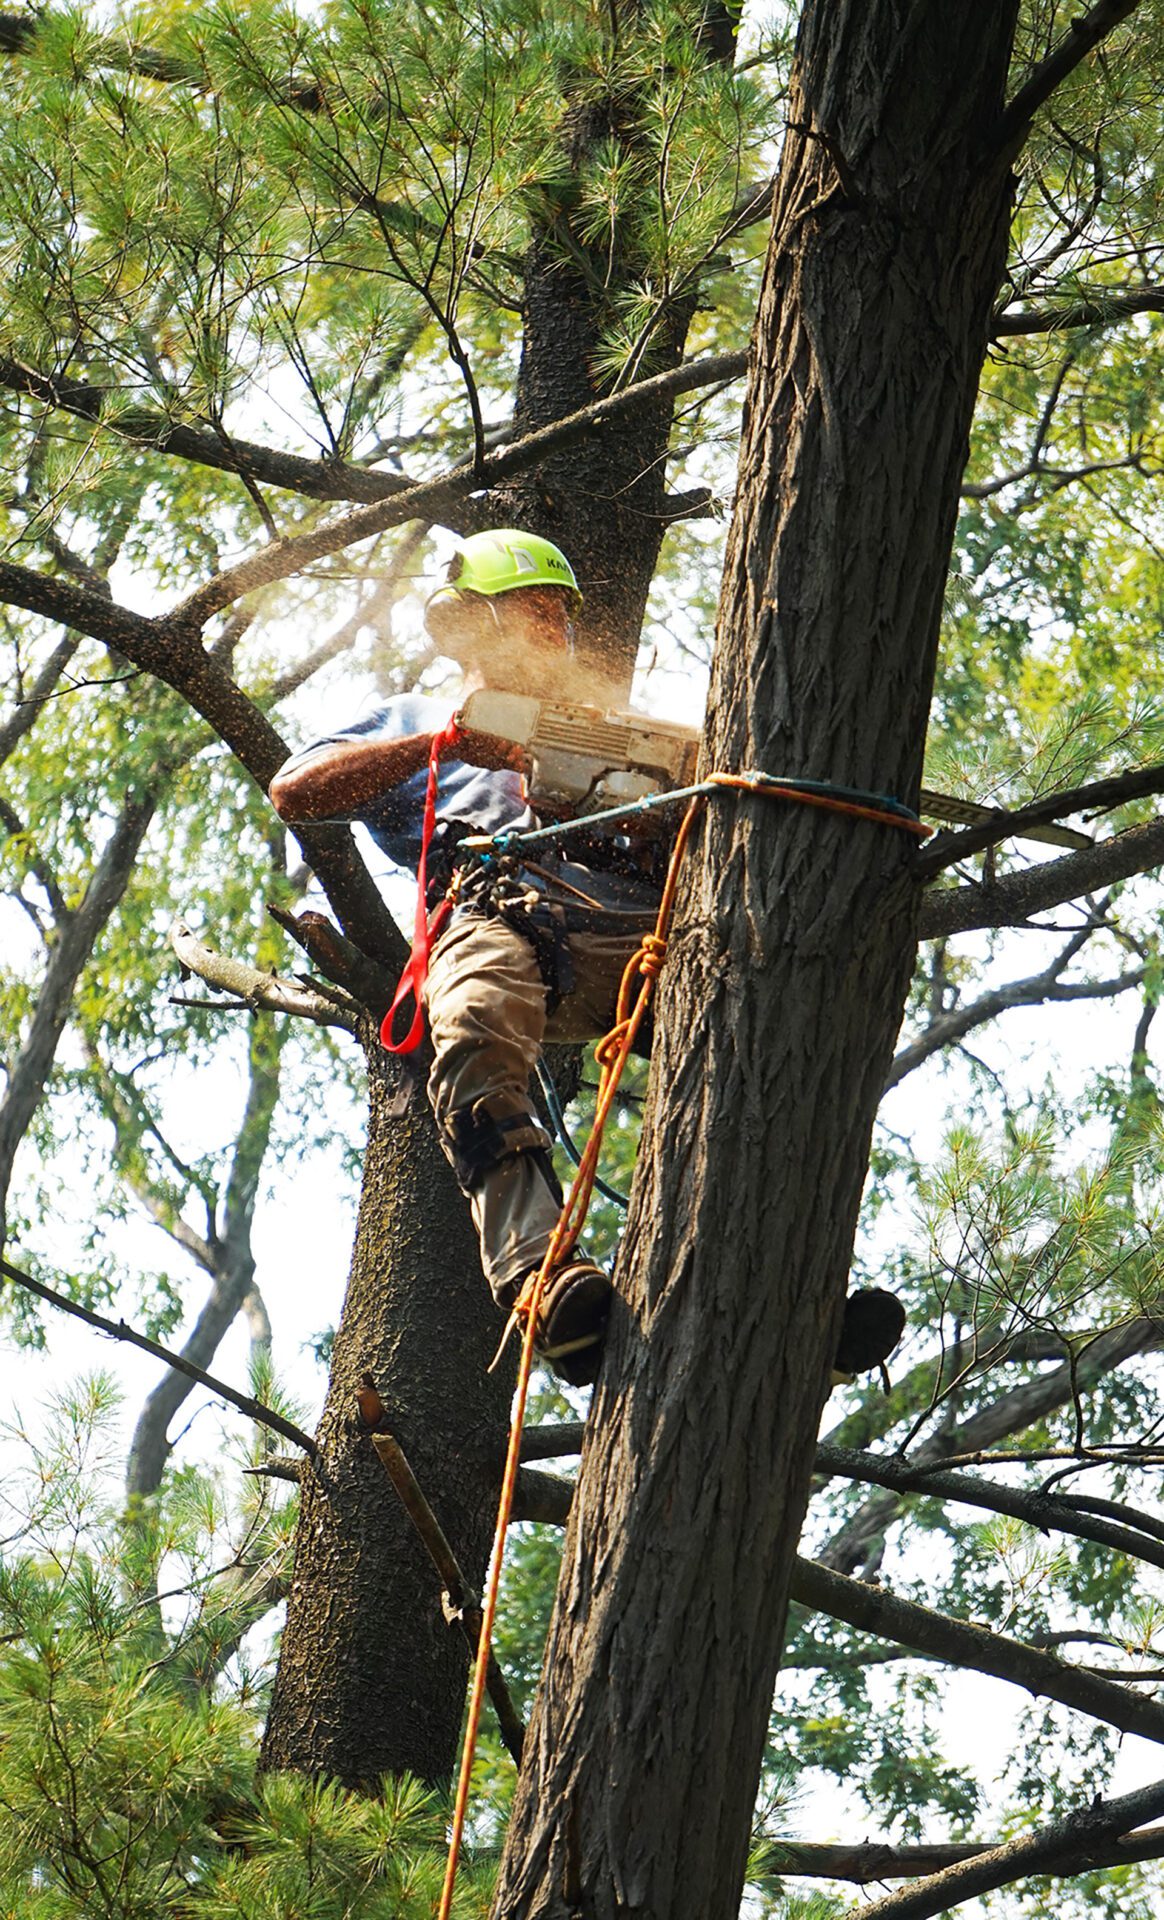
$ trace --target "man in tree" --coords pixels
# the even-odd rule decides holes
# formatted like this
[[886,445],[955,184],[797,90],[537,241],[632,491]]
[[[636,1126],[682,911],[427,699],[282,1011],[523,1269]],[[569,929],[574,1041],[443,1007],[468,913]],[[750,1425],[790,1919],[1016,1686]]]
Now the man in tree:
[[[611,1024],[623,967],[655,920],[660,881],[657,844],[592,830],[569,857],[540,853],[534,864],[459,867],[457,905],[434,948],[422,992],[435,1053],[428,1089],[442,1144],[472,1208],[487,1277],[498,1304],[509,1311],[545,1254],[562,1202],[546,1134],[530,1098],[529,1079],[545,1039],[566,1042],[594,1038]],[[450,749],[436,788],[436,823],[425,867],[429,905],[446,891],[463,837],[537,825],[526,791],[527,761],[507,740],[456,726],[435,700],[409,694],[375,705],[349,727],[311,744],[284,764],[269,791],[284,820],[361,819],[393,863],[416,872],[421,864],[423,815],[434,737]],[[448,583],[428,603],[425,620],[434,639],[466,669],[466,694],[484,685],[561,692],[572,652],[572,617],[581,600],[572,567],[557,546],[535,535],[508,529],[474,535],[455,554]],[[592,1260],[575,1258],[550,1278],[539,1312],[538,1348],[571,1385],[589,1384],[596,1376],[611,1298],[609,1277]],[[385,1043],[400,1051],[419,1037],[419,1015],[408,1037]]]
[[[498,1305],[510,1311],[545,1256],[563,1200],[528,1084],[544,1043],[591,1040],[611,1027],[622,972],[655,919],[662,878],[663,842],[607,828],[571,834],[566,853],[538,851],[535,860],[458,864],[457,849],[465,836],[533,827],[525,756],[506,739],[450,723],[439,702],[412,694],[376,703],[350,726],[312,743],[286,762],[270,786],[272,802],[285,821],[362,820],[393,864],[425,875],[425,907],[435,904],[456,873],[455,908],[433,949],[426,977],[405,973],[424,1000],[435,1056],[427,1087],[442,1145],[473,1210],[485,1272]],[[569,561],[551,542],[517,529],[472,535],[453,556],[448,583],[429,600],[425,616],[430,635],[465,669],[465,694],[484,686],[571,692],[572,616],[582,600]],[[539,1305],[538,1348],[570,1385],[591,1384],[597,1375],[611,1302],[611,1281],[595,1261],[578,1257],[551,1275]],[[901,1336],[903,1313],[893,1296],[874,1290],[851,1298],[835,1365],[846,1376],[882,1362]],[[383,1036],[391,1051],[410,1051],[420,1035],[420,1007],[408,1035],[394,1040],[391,1013]],[[429,846],[422,835],[426,797],[435,786],[435,825]],[[442,747],[457,755],[432,774]]]

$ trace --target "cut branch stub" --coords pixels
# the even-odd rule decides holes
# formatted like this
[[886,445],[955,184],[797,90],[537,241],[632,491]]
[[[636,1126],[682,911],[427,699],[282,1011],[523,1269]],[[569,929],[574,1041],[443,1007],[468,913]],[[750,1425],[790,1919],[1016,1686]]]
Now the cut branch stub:
[[298,1016],[322,1026],[337,1027],[354,1034],[356,1026],[356,1014],[322,994],[216,952],[191,931],[187,923],[179,917],[170,928],[170,943],[182,966],[219,991],[233,996],[254,1011],[266,1011]]

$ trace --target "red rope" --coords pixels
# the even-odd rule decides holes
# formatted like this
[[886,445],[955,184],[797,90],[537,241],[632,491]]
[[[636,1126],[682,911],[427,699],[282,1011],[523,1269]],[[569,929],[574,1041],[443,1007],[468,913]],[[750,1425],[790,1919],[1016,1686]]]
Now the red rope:
[[[417,877],[417,898],[412,949],[380,1031],[381,1043],[388,1052],[399,1055],[411,1053],[420,1043],[424,1029],[423,993],[431,951],[451,911],[452,901],[447,895],[429,918],[427,903],[427,857],[435,828],[436,806],[440,757],[445,748],[454,746],[461,736],[455,715],[431,740]],[[396,1014],[410,994],[414,997],[414,1013],[408,1029],[402,1039],[396,1040],[391,1036]]]

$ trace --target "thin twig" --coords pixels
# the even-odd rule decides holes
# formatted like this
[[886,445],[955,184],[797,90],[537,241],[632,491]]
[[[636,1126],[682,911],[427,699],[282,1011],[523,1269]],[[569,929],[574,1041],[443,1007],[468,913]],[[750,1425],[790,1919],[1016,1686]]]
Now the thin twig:
[[0,1273],[53,1306],[79,1319],[112,1339],[133,1345],[150,1354],[172,1369],[194,1380],[256,1422],[280,1434],[312,1458],[318,1457],[319,1450],[314,1440],[294,1424],[252,1397],[239,1392],[171,1350],[128,1325],[124,1320],[114,1321],[72,1300],[17,1268],[4,1259],[0,1259]]

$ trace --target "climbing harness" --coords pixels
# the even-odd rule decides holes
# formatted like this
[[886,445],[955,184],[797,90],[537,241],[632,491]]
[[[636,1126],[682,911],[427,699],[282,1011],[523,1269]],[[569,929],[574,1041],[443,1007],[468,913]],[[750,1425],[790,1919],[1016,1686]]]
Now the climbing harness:
[[[657,796],[586,820],[625,816],[663,800],[686,798],[689,802],[673,846],[654,930],[646,935],[625,968],[620,985],[614,1026],[594,1047],[599,1076],[592,1129],[573,1182],[539,1269],[528,1279],[514,1307],[498,1352],[502,1352],[514,1326],[524,1321],[516,1390],[466,1725],[445,1877],[436,1920],[449,1920],[464,1829],[500,1584],[501,1566],[519,1468],[521,1441],[542,1296],[551,1273],[569,1257],[580,1235],[595,1185],[603,1131],[664,959],[680,869],[691,831],[709,796],[729,789],[762,793],[901,828],[926,839],[931,831],[907,807],[883,797],[813,782],[791,782],[756,773],[735,775],[718,773],[680,795]],[[575,823],[554,828],[482,837],[461,843],[467,851],[548,839]]]
[[[911,809],[889,796],[815,780],[802,780],[750,770],[737,774],[713,773],[701,782],[539,828],[459,837],[458,856],[474,856],[486,869],[515,850],[581,836],[592,838],[594,828],[631,819],[683,801],[694,802],[727,789],[746,791],[903,829],[924,840],[933,832]],[[430,918],[428,903],[428,857],[434,833],[439,764],[443,750],[455,746],[462,735],[455,715],[431,741],[418,870],[418,890],[412,950],[381,1028],[381,1044],[394,1055],[413,1053],[423,1036],[423,993],[430,953],[455,904],[462,881],[458,873]],[[396,1015],[411,995],[414,1001],[414,1016],[403,1038],[392,1038]],[[541,947],[554,938],[554,929],[540,930]],[[539,931],[531,922],[531,938],[539,945]]]

